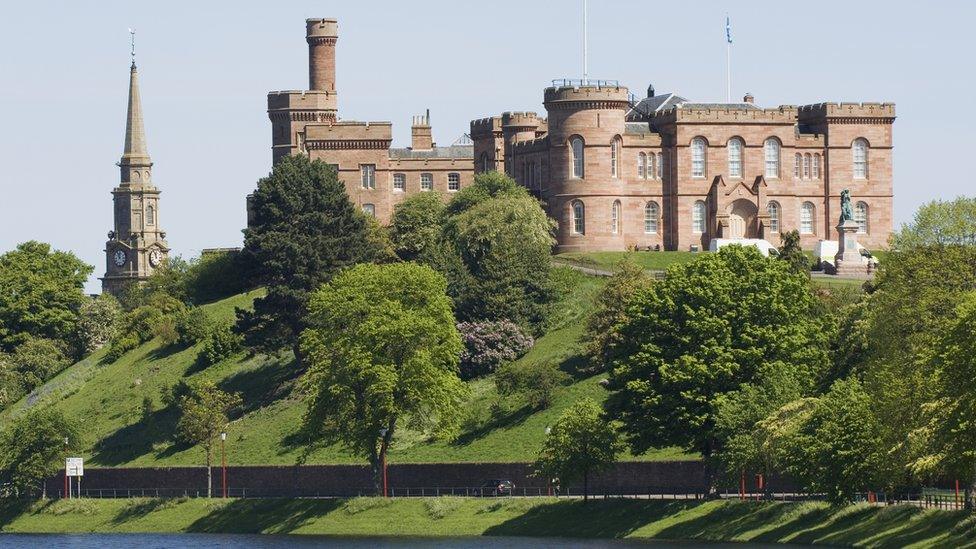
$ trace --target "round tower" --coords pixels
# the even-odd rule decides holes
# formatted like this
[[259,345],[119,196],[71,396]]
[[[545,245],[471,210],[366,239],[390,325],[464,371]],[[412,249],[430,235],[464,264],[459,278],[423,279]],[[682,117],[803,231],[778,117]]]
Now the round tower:
[[306,39],[309,46],[309,90],[335,91],[335,47],[338,35],[337,19],[306,19]]
[[536,130],[541,124],[536,112],[504,112],[501,119],[504,142],[504,167],[507,174],[514,176],[514,158],[512,149],[515,143],[536,138]]

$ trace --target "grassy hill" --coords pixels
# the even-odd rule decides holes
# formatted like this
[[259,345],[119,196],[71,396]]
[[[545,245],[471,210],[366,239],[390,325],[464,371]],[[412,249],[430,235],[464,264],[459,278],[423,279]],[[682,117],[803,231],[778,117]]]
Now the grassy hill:
[[[228,427],[228,461],[232,464],[294,464],[305,449],[295,434],[305,407],[294,387],[297,373],[290,354],[273,357],[241,354],[201,371],[196,364],[197,348],[181,349],[163,348],[155,340],[133,350],[112,364],[103,363],[104,349],[70,367],[35,392],[0,415],[0,425],[30,405],[49,402],[77,421],[87,448],[81,453],[92,466],[201,465],[204,456],[201,448],[180,446],[171,441],[177,413],[163,405],[161,395],[183,377],[213,379],[222,389],[242,393],[245,412]],[[490,377],[469,382],[471,393],[462,436],[453,443],[427,440],[419,433],[401,429],[388,457],[391,462],[488,461],[532,461],[541,445],[545,429],[566,408],[582,396],[604,399],[599,376],[575,379],[557,390],[552,407],[539,411],[500,398]],[[554,310],[550,331],[519,361],[526,364],[545,361],[559,365],[569,373],[580,360],[578,343],[593,296],[605,281],[564,268],[555,270],[562,298]],[[260,292],[251,292],[203,306],[213,318],[232,318],[235,307],[247,307]],[[327,447],[310,454],[307,463],[358,463],[364,461],[338,447]],[[677,449],[660,449],[636,459],[690,458]],[[153,412],[142,422],[142,402],[148,397],[153,402]]]

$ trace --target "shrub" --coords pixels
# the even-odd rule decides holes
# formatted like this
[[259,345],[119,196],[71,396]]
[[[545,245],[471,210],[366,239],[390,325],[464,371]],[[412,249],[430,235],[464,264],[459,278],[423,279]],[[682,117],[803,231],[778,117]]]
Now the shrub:
[[522,397],[529,406],[535,409],[544,409],[550,405],[556,388],[568,381],[569,376],[560,370],[553,364],[545,362],[526,365],[518,365],[511,363],[504,365],[496,371],[495,380],[496,386],[500,394],[507,397]]
[[192,346],[206,339],[213,329],[212,321],[204,310],[198,307],[190,307],[174,314],[175,325],[175,329],[177,333],[178,343],[184,346]]
[[22,397],[24,393],[19,374],[14,368],[9,356],[0,352],[0,410],[2,410]]
[[137,335],[135,334],[125,334],[113,340],[106,356],[106,358],[109,362],[113,362],[119,359],[126,353],[138,347],[141,343]]
[[534,343],[534,339],[516,324],[508,320],[463,322],[456,325],[461,334],[464,346],[460,359],[460,373],[462,379],[469,379],[494,372],[502,364],[513,361],[524,354]]
[[197,260],[190,263],[184,282],[185,293],[190,302],[197,304],[205,303],[240,293],[246,290],[249,285],[247,272],[238,252],[217,252],[204,254]]
[[136,308],[124,315],[120,328],[116,331],[110,344],[111,347],[105,358],[110,361],[115,361],[127,352],[135,348],[154,337],[158,337],[166,344],[172,344],[177,341],[178,335],[174,318],[185,310],[185,305],[173,297],[163,293],[156,293],[149,297],[146,303]]
[[17,347],[9,359],[13,368],[19,376],[24,391],[29,392],[52,377],[70,364],[70,360],[66,357],[60,343],[49,339],[31,338]]
[[427,498],[423,499],[426,512],[433,519],[438,520],[442,519],[460,507],[463,500],[457,497],[443,496],[444,497]]
[[204,344],[199,356],[200,361],[207,366],[215,364],[231,356],[242,348],[242,340],[241,336],[233,332],[231,325],[227,324],[223,324],[212,328],[205,339]]
[[81,306],[77,336],[79,344],[85,353],[90,353],[100,348],[111,340],[117,329],[123,312],[118,302],[111,294],[104,293],[94,299],[88,300]]

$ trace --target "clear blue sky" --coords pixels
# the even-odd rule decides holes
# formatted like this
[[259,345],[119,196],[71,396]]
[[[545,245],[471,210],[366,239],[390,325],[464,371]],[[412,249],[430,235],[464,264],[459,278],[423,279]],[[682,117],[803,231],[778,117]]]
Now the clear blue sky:
[[[337,17],[341,25],[336,67],[342,118],[393,121],[395,143],[407,144],[410,116],[430,107],[436,142],[448,143],[468,129],[469,120],[509,110],[542,111],[542,90],[552,78],[578,77],[580,70],[580,0],[410,1],[178,2],[20,2],[5,4],[0,25],[0,99],[4,120],[0,138],[0,253],[33,238],[73,251],[96,268],[95,277],[104,273],[103,244],[112,225],[111,190],[118,182],[117,162],[122,152],[128,68],[128,27],[135,27],[149,149],[155,163],[154,180],[163,192],[159,217],[175,253],[192,258],[203,248],[241,245],[245,196],[270,168],[270,125],[265,111],[267,90],[307,88],[305,17]],[[894,101],[898,106],[895,127],[895,225],[907,221],[918,204],[936,198],[975,193],[968,166],[975,149],[972,57],[976,2],[721,2],[667,2],[592,0],[589,14],[590,76],[619,80],[639,94],[652,82],[659,92],[674,91],[695,100],[725,99],[725,16],[728,9],[733,19],[733,96],[751,91],[762,106],[830,101]]]

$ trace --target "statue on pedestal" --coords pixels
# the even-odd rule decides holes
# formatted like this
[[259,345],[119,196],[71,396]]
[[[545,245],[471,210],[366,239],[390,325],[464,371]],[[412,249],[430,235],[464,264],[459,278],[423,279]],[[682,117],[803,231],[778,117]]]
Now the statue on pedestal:
[[841,212],[840,223],[842,224],[846,221],[854,221],[853,211],[849,189],[842,190],[840,195],[841,201]]
[[849,189],[843,189],[840,195],[841,201],[841,213],[839,223],[836,227],[839,239],[838,246],[838,251],[835,257],[835,274],[860,275],[866,274],[867,269],[859,251],[856,236],[858,225],[854,218]]

